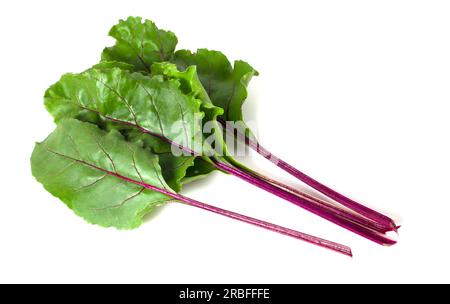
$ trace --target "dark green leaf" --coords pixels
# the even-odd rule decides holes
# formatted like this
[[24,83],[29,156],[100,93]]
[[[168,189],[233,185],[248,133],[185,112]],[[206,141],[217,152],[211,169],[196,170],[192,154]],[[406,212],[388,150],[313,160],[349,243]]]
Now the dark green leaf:
[[233,68],[225,55],[221,52],[204,49],[200,49],[195,53],[185,50],[181,50],[176,52],[173,60],[181,70],[187,69],[191,66],[196,66],[198,75],[202,84],[205,89],[207,94],[214,105],[223,109],[224,111],[222,118],[228,121],[243,121],[242,108],[243,103],[247,97],[247,86],[252,77],[258,75],[258,72],[252,68],[249,64],[243,61],[236,61]]
[[193,166],[189,167],[187,170],[182,182],[185,184],[198,180],[207,176],[212,172],[218,169],[211,163],[211,162],[206,159],[201,157],[197,157],[194,161]]

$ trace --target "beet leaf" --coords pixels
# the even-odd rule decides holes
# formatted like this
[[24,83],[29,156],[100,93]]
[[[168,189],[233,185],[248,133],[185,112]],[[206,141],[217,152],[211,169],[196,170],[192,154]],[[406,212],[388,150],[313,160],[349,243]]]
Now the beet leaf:
[[[314,243],[350,255],[347,247],[198,202],[179,194],[184,184],[206,176],[215,170],[230,174],[271,193],[379,244],[388,245],[396,244],[384,234],[398,228],[392,219],[342,195],[308,176],[274,155],[260,145],[244,121],[242,106],[248,94],[247,87],[250,80],[259,73],[245,61],[235,61],[233,66],[222,52],[203,49],[194,52],[175,49],[178,41],[174,33],[157,28],[153,22],[136,17],[121,21],[111,29],[110,34],[116,41],[115,45],[104,49],[100,63],[82,73],[65,75],[45,93],[45,105],[59,127],[44,143],[37,145],[32,158],[33,173],[51,193],[60,198],[78,214],[91,223],[123,229],[130,229],[139,226],[144,215],[158,205],[174,200]],[[298,179],[340,204],[336,205],[307,194],[263,175],[237,161],[228,149],[225,139],[231,135],[235,141],[244,143]],[[98,202],[88,201],[94,193],[99,196],[109,182],[115,189]],[[78,173],[89,177],[70,181],[69,175]],[[244,125],[244,130],[234,130],[228,122]],[[147,157],[147,167],[136,167]],[[43,169],[45,159],[50,164],[47,171]],[[113,206],[107,203],[119,202]]]

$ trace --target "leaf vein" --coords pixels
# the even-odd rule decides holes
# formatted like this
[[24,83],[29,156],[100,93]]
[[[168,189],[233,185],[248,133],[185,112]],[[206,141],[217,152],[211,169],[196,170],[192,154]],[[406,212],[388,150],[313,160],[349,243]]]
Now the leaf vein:
[[77,192],[82,191],[80,190],[84,190],[95,185],[102,180],[108,175],[106,174],[104,174],[104,175],[97,179],[95,181],[81,187],[75,190]]
[[136,163],[135,154],[135,150],[133,150],[130,146],[128,142],[127,143],[127,148],[131,151],[132,155],[132,160],[134,169],[138,175],[142,183],[143,182],[144,182],[143,178],[140,172],[137,167]]
[[233,84],[232,93],[231,93],[229,98],[227,102],[226,110],[227,114],[227,120],[230,120],[230,117],[229,117],[231,110],[230,112],[230,108],[231,102],[235,94],[236,90],[236,85],[233,81]]
[[109,206],[102,208],[89,208],[89,210],[98,211],[103,211],[109,209],[114,209],[122,207],[127,203],[132,200],[139,196],[145,189],[143,186],[139,191],[130,196],[126,198],[120,203],[115,205]]
[[164,130],[160,113],[157,107],[153,97],[147,89],[142,83],[142,82],[136,79],[135,79],[137,82],[143,89],[148,96],[152,104],[156,114],[160,130],[162,136],[165,137],[166,137],[164,134]]
[[121,101],[125,104],[128,109],[130,113],[133,117],[134,122],[135,120],[136,125],[139,125],[137,121],[137,117],[133,109],[129,103],[124,96],[121,95],[117,90],[113,88],[103,81],[102,80],[92,76],[92,78],[103,85],[117,96],[118,96]]

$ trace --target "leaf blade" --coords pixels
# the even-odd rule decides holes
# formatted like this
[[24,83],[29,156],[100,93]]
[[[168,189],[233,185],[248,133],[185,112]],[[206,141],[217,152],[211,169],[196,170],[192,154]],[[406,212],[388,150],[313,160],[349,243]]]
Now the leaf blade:
[[138,182],[141,181],[162,189],[172,191],[162,178],[157,156],[150,154],[136,144],[126,142],[118,131],[105,132],[94,125],[76,120],[71,119],[60,122],[56,130],[43,142],[36,145],[31,158],[32,172],[36,179],[53,195],[61,199],[70,209],[90,223],[106,227],[115,227],[119,229],[134,229],[141,225],[143,216],[152,211],[155,207],[173,199],[168,196],[118,178],[119,175]]
[[149,72],[153,62],[169,61],[172,57],[178,41],[174,33],[159,29],[152,21],[146,20],[142,21],[141,17],[130,17],[126,20],[121,20],[110,30],[109,35],[116,39],[116,43],[113,47],[105,48],[102,54],[102,60],[107,61],[115,61],[124,62],[135,66],[135,71],[145,71]]
[[248,95],[247,87],[253,76],[259,75],[257,71],[247,63],[243,61],[236,61],[233,67],[227,58],[222,52],[205,49],[200,49],[193,53],[187,50],[180,50],[175,53],[173,61],[180,69],[184,70],[191,66],[196,66],[199,78],[213,104],[223,109],[224,113],[220,115],[223,119],[231,121],[243,121],[242,106]]

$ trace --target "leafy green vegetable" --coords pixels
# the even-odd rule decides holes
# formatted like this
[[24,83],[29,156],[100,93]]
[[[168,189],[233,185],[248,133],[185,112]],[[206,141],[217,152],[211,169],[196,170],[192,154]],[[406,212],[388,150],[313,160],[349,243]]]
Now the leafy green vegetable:
[[[93,223],[127,229],[138,227],[143,215],[156,205],[173,198],[190,205],[312,242],[350,255],[348,248],[264,222],[201,203],[177,194],[185,183],[201,177],[217,169],[226,172],[308,210],[330,221],[380,244],[391,245],[395,242],[385,237],[383,233],[396,228],[392,220],[341,195],[322,185],[280,160],[277,165],[358,213],[353,213],[308,195],[247,168],[235,160],[224,142],[225,134],[219,125],[230,131],[226,121],[243,123],[242,106],[248,94],[247,87],[252,77],[259,74],[245,61],[236,61],[233,67],[222,52],[200,49],[195,53],[185,50],[175,51],[177,39],[173,33],[158,29],[153,22],[131,17],[121,21],[111,29],[110,35],[116,39],[116,45],[104,50],[101,62],[83,73],[65,75],[45,93],[45,105],[59,127],[44,143],[37,145],[32,160],[35,175],[51,193],[59,197],[78,214]],[[117,185],[115,191],[123,190],[117,196],[121,201],[115,205],[106,205],[106,197],[95,202],[89,200],[96,196],[87,193],[92,190],[97,196],[104,182],[112,177]],[[142,162],[146,154],[153,166],[152,176],[147,182],[136,165],[136,154]],[[259,145],[248,130],[237,136],[259,152],[267,151]],[[146,203],[137,204],[145,191],[164,196],[160,201],[147,198]],[[104,175],[87,178],[91,183],[75,188],[93,170]],[[65,172],[76,175],[77,182],[69,179]],[[101,129],[87,123],[82,123],[72,119],[97,124]],[[138,187],[137,192],[129,193],[130,187]],[[126,146],[133,157],[122,151]],[[46,160],[49,164],[47,172],[43,169]],[[160,184],[155,184],[156,177]],[[270,153],[266,157],[272,159]]]
[[44,186],[50,193],[59,198],[78,215],[91,223],[107,227],[113,226],[122,229],[132,229],[138,227],[142,222],[142,218],[156,207],[168,201],[174,199],[163,194],[146,189],[142,186],[131,183],[117,177],[117,175],[172,191],[163,179],[157,156],[141,148],[138,144],[125,141],[120,133],[114,130],[109,133],[104,132],[94,125],[70,119],[60,121],[58,127],[44,142],[36,144],[31,160],[33,174]]

